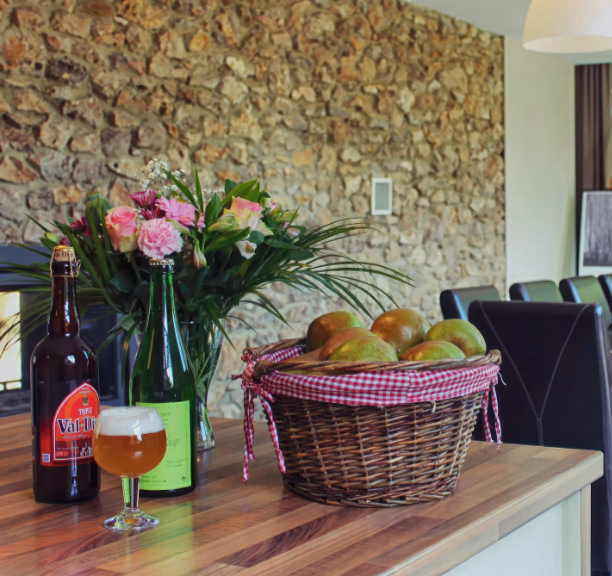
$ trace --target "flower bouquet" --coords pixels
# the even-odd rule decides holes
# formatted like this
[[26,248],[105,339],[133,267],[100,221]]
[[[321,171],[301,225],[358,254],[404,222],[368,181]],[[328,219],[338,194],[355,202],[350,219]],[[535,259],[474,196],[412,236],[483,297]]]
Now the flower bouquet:
[[[195,169],[191,186],[186,185],[183,173],[170,171],[164,162],[152,160],[143,171],[142,190],[131,195],[133,206],[112,206],[108,200],[95,194],[88,199],[83,217],[71,222],[53,221],[50,226],[36,222],[42,228],[41,247],[26,247],[47,259],[54,245],[64,243],[73,246],[81,263],[79,305],[84,314],[91,305],[103,305],[110,314],[118,315],[119,321],[108,336],[108,343],[121,334],[128,340],[145,325],[149,283],[148,258],[171,257],[175,263],[175,302],[179,321],[186,327],[187,345],[196,372],[200,395],[204,398],[218,359],[220,343],[224,336],[231,342],[223,322],[240,302],[253,302],[284,322],[283,314],[262,289],[277,281],[301,290],[316,290],[339,298],[370,316],[373,301],[383,309],[394,299],[372,281],[377,274],[402,283],[411,283],[409,276],[382,264],[361,261],[334,249],[331,244],[365,231],[369,227],[359,219],[350,218],[311,228],[297,225],[297,211],[279,206],[256,180],[238,183],[226,181],[223,191],[204,190]],[[38,304],[29,308],[21,319],[23,332],[43,323],[50,293],[50,281],[47,263],[23,265],[7,263],[0,265],[0,273],[15,273],[35,280],[35,285],[26,290],[41,294]],[[9,339],[10,327],[5,325],[0,332],[0,338]]]

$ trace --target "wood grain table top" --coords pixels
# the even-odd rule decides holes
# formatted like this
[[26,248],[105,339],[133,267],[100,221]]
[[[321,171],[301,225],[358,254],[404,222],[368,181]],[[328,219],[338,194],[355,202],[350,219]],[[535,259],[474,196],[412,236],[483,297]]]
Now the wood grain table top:
[[100,523],[120,509],[122,501],[119,480],[103,473],[101,494],[95,499],[74,505],[49,505],[34,502],[31,483],[31,442],[29,414],[0,418],[0,574],[13,576],[42,574],[108,576],[128,574],[132,576],[235,575],[279,576],[404,574],[438,576],[600,477],[604,458],[597,452],[514,445],[493,446],[472,442],[454,495],[438,502],[388,508],[349,508],[314,503],[284,489],[266,426],[262,422],[256,425],[255,461],[251,462],[249,483],[242,482],[243,429],[241,420],[213,419],[217,447],[200,460],[200,484],[192,494],[164,499],[142,498],[141,508],[160,517],[159,528],[133,536],[108,533]]

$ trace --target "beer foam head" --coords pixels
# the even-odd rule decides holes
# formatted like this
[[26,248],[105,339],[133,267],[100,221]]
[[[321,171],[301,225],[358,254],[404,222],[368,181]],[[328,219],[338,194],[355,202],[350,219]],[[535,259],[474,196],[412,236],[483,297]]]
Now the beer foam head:
[[162,431],[164,427],[161,417],[155,408],[140,406],[132,406],[130,407],[118,407],[108,408],[101,411],[96,423],[96,432],[101,435],[114,436],[127,436],[149,434]]

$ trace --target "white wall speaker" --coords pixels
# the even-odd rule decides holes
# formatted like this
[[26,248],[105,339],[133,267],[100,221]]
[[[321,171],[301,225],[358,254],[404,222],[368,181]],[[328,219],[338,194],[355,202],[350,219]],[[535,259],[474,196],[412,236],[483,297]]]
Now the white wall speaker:
[[388,215],[392,214],[392,178],[372,178],[371,201],[371,213],[374,215]]

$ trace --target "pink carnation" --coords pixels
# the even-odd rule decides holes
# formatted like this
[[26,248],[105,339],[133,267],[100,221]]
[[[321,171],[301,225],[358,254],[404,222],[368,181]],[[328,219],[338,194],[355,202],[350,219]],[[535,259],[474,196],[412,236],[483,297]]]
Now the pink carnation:
[[144,190],[136,192],[130,195],[130,198],[139,206],[143,208],[148,208],[152,206],[156,199],[156,192],[152,190]]
[[177,221],[180,224],[184,226],[193,226],[195,222],[195,207],[191,204],[180,202],[173,198],[160,197],[156,202],[156,206],[163,211],[165,218]]
[[138,238],[138,247],[147,257],[157,259],[163,258],[173,253],[181,250],[183,242],[179,232],[169,221],[162,219],[146,220],[141,226]]
[[150,208],[143,208],[140,213],[144,220],[150,220],[158,218],[163,218],[163,211],[156,207]]
[[71,229],[77,232],[83,232],[83,234],[89,238],[92,238],[91,230],[86,216],[82,216],[82,218],[78,220],[73,221],[70,225]]
[[124,206],[119,206],[107,212],[105,219],[106,226],[112,243],[113,249],[123,252],[129,252],[137,249],[138,219],[138,214],[134,209]]

